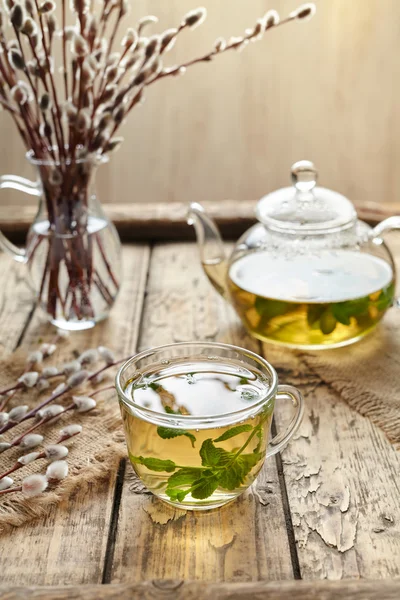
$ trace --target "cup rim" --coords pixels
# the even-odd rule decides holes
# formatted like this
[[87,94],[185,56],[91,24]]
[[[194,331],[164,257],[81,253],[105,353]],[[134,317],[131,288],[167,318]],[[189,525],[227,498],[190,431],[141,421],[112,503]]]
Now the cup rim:
[[[153,416],[153,420],[159,419],[166,420],[172,424],[176,421],[188,423],[193,422],[197,423],[202,422],[214,422],[223,419],[231,419],[235,422],[240,419],[241,415],[249,415],[275,397],[278,391],[278,376],[276,371],[272,365],[265,359],[257,354],[245,348],[234,345],[216,342],[196,342],[185,342],[173,343],[154,347],[143,351],[129,358],[119,369],[115,378],[115,385],[117,393],[120,399],[124,404],[134,408],[140,413],[146,415],[151,422],[151,416]],[[209,346],[211,348],[215,348],[236,351],[244,355],[261,364],[263,368],[269,372],[271,379],[270,386],[266,395],[250,406],[234,411],[209,415],[187,415],[164,413],[147,408],[139,405],[126,395],[121,383],[121,378],[124,370],[134,363],[154,353],[171,348],[184,346],[199,347]]]

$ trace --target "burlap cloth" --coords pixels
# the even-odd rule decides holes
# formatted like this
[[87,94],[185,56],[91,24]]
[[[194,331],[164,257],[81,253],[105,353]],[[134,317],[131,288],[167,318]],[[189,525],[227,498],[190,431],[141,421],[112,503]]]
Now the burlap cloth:
[[359,343],[339,349],[303,354],[300,359],[312,371],[318,374],[319,378],[340,394],[341,398],[347,402],[351,408],[366,417],[383,430],[389,440],[396,448],[400,450],[400,309],[392,308],[386,315],[383,321],[374,332]]
[[[36,517],[42,517],[48,514],[51,507],[59,502],[63,496],[67,495],[78,486],[97,479],[109,477],[111,472],[116,472],[119,459],[126,455],[126,451],[120,414],[115,392],[109,391],[96,395],[97,407],[90,413],[79,415],[74,411],[68,412],[52,425],[45,425],[35,432],[44,435],[44,443],[33,450],[22,451],[16,448],[0,454],[0,473],[10,468],[22,454],[43,449],[45,445],[55,443],[62,428],[71,423],[82,424],[83,430],[79,435],[62,443],[70,449],[67,458],[69,473],[66,479],[56,486],[48,488],[42,495],[31,499],[23,497],[21,493],[0,495],[0,533],[11,526],[19,526]],[[8,358],[0,361],[0,387],[4,388],[19,377],[24,368],[26,352],[19,351]],[[39,395],[35,390],[20,391],[10,402],[8,409],[14,406],[26,404],[33,407],[50,395],[48,390]],[[16,487],[25,476],[34,473],[46,473],[47,461],[40,459],[11,474]],[[4,441],[8,441],[34,422],[30,420],[4,434]],[[112,384],[116,367],[109,371],[106,381],[96,387],[100,388]],[[83,386],[74,392],[80,396],[95,388],[95,386]],[[54,402],[67,406],[71,402],[71,397],[67,395]],[[59,363],[56,352],[53,360],[46,360],[46,366]],[[51,391],[62,379],[53,380]],[[65,356],[65,347],[68,342],[63,342]]]
[[391,308],[374,332],[373,332],[357,343],[341,348],[311,352],[292,351],[266,344],[264,348],[264,355],[277,369],[280,379],[284,382],[290,382],[304,392],[307,405],[307,389],[321,383],[325,384],[337,393],[339,402],[344,401],[354,410],[369,419],[382,430],[396,449],[400,449],[400,310]]

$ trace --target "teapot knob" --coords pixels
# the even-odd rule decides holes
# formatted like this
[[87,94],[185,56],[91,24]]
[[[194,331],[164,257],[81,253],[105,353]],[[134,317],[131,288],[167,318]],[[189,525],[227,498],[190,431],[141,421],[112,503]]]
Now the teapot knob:
[[293,184],[298,192],[303,193],[311,192],[317,184],[318,173],[314,165],[311,161],[303,160],[294,163],[291,169],[291,176]]

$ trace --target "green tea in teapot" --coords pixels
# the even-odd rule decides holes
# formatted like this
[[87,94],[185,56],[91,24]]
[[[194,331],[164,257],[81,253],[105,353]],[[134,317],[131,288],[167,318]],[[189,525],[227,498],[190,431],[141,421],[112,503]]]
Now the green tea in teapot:
[[395,287],[393,271],[389,263],[373,255],[344,249],[335,251],[323,251],[316,255],[278,256],[266,251],[252,253],[238,259],[229,267],[228,280],[231,297],[236,310],[252,335],[262,340],[298,347],[315,347],[344,345],[367,334],[379,321],[387,308],[393,304]]

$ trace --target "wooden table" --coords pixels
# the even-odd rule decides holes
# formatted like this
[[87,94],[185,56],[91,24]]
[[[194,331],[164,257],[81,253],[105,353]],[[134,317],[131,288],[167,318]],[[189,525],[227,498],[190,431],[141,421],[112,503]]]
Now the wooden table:
[[[306,397],[306,416],[297,437],[281,455],[268,460],[255,486],[232,505],[202,514],[183,512],[167,507],[136,486],[130,465],[123,459],[106,481],[95,481],[79,489],[51,511],[46,519],[13,530],[0,538],[0,599],[30,598],[85,598],[250,599],[364,599],[379,596],[380,600],[400,599],[400,551],[400,513],[393,512],[399,505],[399,457],[380,430],[355,412],[321,381],[290,368],[277,365],[281,380],[301,387]],[[248,338],[230,307],[218,297],[202,273],[195,244],[188,242],[128,244],[123,247],[124,285],[110,319],[89,332],[78,334],[79,343],[88,347],[104,342],[122,355],[165,343],[193,340],[217,340],[237,344],[271,356],[271,350]],[[0,339],[3,350],[11,351],[21,344],[28,347],[34,339],[39,319],[26,286],[23,268],[0,254]],[[276,426],[280,428],[286,416],[283,410],[276,410]],[[37,586],[74,586],[42,589]],[[373,447],[373,461],[362,460],[370,455]],[[344,581],[327,582],[320,579]]]

